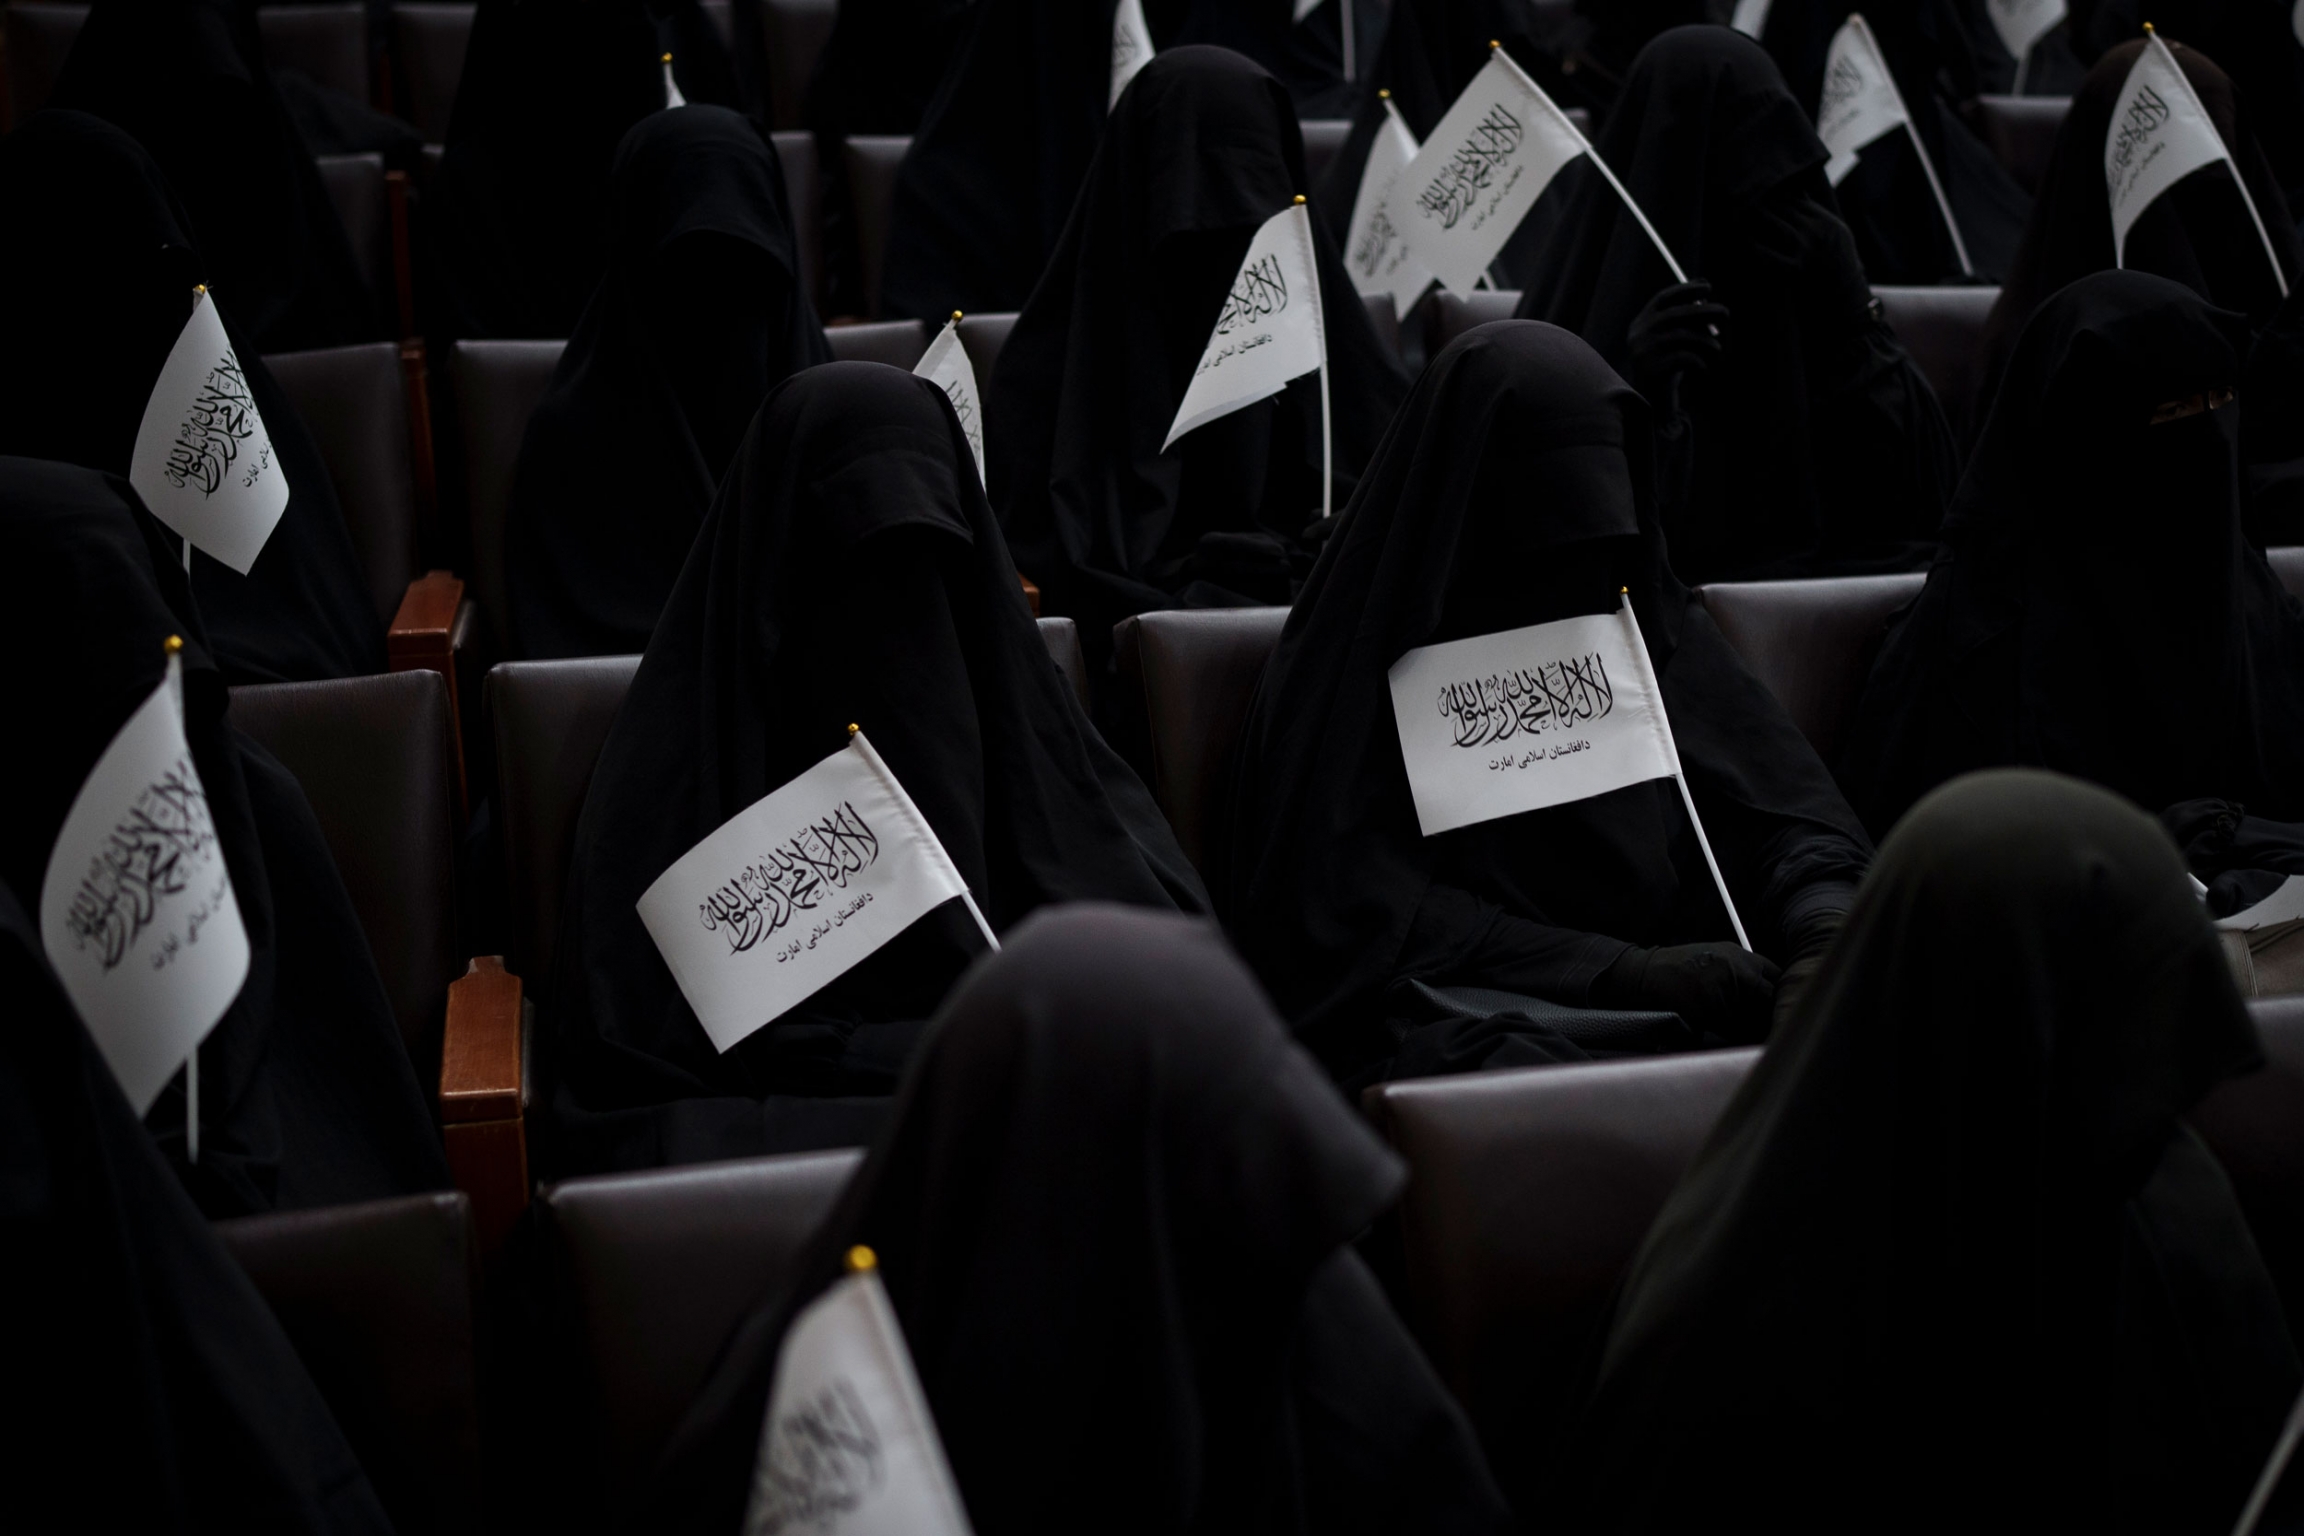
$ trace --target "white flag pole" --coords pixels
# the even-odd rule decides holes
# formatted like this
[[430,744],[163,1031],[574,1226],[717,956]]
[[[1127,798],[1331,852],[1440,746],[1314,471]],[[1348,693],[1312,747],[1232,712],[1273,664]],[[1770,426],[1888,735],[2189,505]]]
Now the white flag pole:
[[1544,105],[1554,111],[1560,122],[1582,147],[1584,155],[1614,190],[1651,241],[1669,269],[1675,283],[1685,283],[1687,279],[1684,271],[1642,210],[1597,151],[1564,113],[1559,113],[1556,105],[1510,56],[1502,52],[1499,40],[1491,40],[1492,55],[1502,58],[1506,64]]
[[[1324,300],[1315,281],[1312,298],[1321,341],[1321,358],[1319,372],[1321,399],[1322,468],[1322,520],[1332,517],[1332,441],[1330,383],[1325,327]],[[1307,202],[1304,195],[1296,195],[1294,205],[1301,206]],[[1316,277],[1318,270],[1316,255],[1311,264]],[[1339,0],[1348,6],[1351,0]]]
[[1337,0],[1341,7],[1340,20],[1343,72],[1346,82],[1356,82],[1354,0]]
[[[2258,233],[2283,300],[2288,296],[2289,288],[2266,227],[2237,164],[2226,144],[2224,161],[2231,171],[2233,181]],[[2158,50],[2168,68],[2190,89],[2189,77],[2184,75],[2180,65],[2149,21],[2143,24],[2148,39],[2147,46]],[[2116,257],[2116,265],[2123,264]]]
[[1738,945],[1750,953],[1752,946],[1712,851],[1682,768],[1665,710],[1661,686],[1648,653],[1636,617],[1629,603],[1628,588],[1621,588],[1619,611],[1629,633],[1631,648],[1649,697],[1655,701],[1658,722],[1673,765],[1673,776],[1708,869],[1730,920]]
[[1921,138],[1908,104],[1904,100],[1867,21],[1859,12],[1851,15],[1850,22],[1859,28],[1872,65],[1877,67],[1896,102],[1909,138],[1939,208],[1964,276],[1973,277],[1975,273],[1961,233],[1936,170]]
[[[188,1162],[197,1165],[199,1153],[198,1041],[185,1058],[186,1109],[185,1114],[186,1144]],[[180,724],[184,715],[181,654],[184,642],[180,636],[171,634],[164,641],[167,683]],[[189,573],[192,544],[188,538],[183,543],[185,567]]]
[[2021,97],[2024,93],[2024,88],[2030,54],[2032,49],[2029,45],[2016,59],[2011,95]]
[[[897,792],[895,798],[904,809],[917,816],[917,811],[895,776],[861,732],[860,725],[852,722],[848,726],[851,745],[858,751],[877,775]],[[962,900],[991,951],[999,952],[1001,945],[963,880],[959,880]],[[941,850],[941,843],[923,821],[917,829],[925,846]]]

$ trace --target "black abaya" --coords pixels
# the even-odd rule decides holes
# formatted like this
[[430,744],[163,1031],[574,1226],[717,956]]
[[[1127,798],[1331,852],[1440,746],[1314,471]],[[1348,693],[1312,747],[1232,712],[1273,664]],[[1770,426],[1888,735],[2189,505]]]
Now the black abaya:
[[[1267,72],[1228,50],[1189,46],[1164,52],[1142,70],[1116,108],[1048,272],[1002,349],[986,399],[990,488],[1021,570],[1041,587],[1048,612],[1076,617],[1093,658],[1121,617],[1160,608],[1285,603],[1307,560],[1298,537],[1321,508],[1320,379],[1307,374],[1276,395],[1198,428],[1160,452],[1254,232],[1305,188],[1301,138],[1285,93]],[[1400,368],[1384,351],[1330,242],[1315,229],[1338,482],[1348,490],[1405,388]]]
[[543,1037],[560,1172],[644,1166],[867,1141],[921,1026],[983,940],[961,906],[948,902],[848,974],[724,1054],[715,1051],[644,928],[633,905],[664,869],[730,818],[840,748],[857,722],[925,815],[996,931],[1051,901],[1098,899],[1199,910],[1205,898],[1147,792],[1089,726],[1038,637],[949,402],[934,385],[879,365],[836,363],[801,373],[771,394],[715,501],[599,759],[577,832]]
[[2238,477],[2247,395],[2232,398],[2247,348],[2247,324],[2170,280],[2129,271],[2087,276],[2048,299],[2019,336],[1924,590],[1888,635],[1861,700],[1840,778],[1870,827],[1882,832],[1928,789],[1971,768],[2036,765],[2096,781],[2152,812],[2192,798],[2229,798],[2275,820],[2304,819],[2304,613],[2244,534]]
[[[85,114],[45,109],[26,120],[0,145],[0,286],[21,298],[0,312],[0,351],[14,362],[0,377],[0,453],[64,461],[126,477],[149,394],[194,305],[194,286],[211,276],[202,249],[155,163],[125,131]],[[195,552],[191,582],[217,663],[231,683],[315,680],[384,671],[384,628],[319,451],[243,329],[228,295],[212,294],[290,488],[289,503],[248,575]]]
[[567,337],[610,262],[610,163],[623,136],[638,120],[667,107],[662,56],[670,52],[679,92],[689,103],[737,106],[740,92],[728,50],[697,0],[479,0],[440,165],[426,192],[426,219],[436,271],[428,326],[447,337]]
[[767,390],[788,375],[830,357],[821,328],[798,281],[797,245],[774,147],[744,118],[723,108],[699,106],[647,116],[625,136],[610,176],[611,261],[526,431],[510,497],[506,555],[513,635],[519,655],[534,658],[641,652],[729,463]]
[[1971,1526],[2224,1536],[2303,1382],[2279,1302],[2223,1170],[2179,1118],[2212,1085],[2259,1062],[2258,1043],[2173,848],[2149,819],[2100,791],[2046,774],[2002,772],[1968,778],[1929,797],[1888,840],[1812,990],[1773,1038],[1656,1222],[1624,1286],[1593,1398],[1569,1460],[1582,1531],[1940,1531]]
[[1648,490],[1646,408],[1584,343],[1553,327],[1513,320],[1475,329],[1435,359],[1393,425],[1286,626],[1240,738],[1225,916],[1245,953],[1307,1044],[1344,1080],[1579,1054],[1536,1027],[1513,1038],[1447,1021],[1417,1030],[1409,984],[1500,989],[1574,1007],[1670,1008],[1670,999],[1613,992],[1602,980],[1630,951],[1730,939],[1731,931],[1674,785],[1661,780],[1424,838],[1410,793],[1386,677],[1410,649],[1614,608],[1625,587],[1651,654],[1689,785],[1738,908],[1761,951],[1789,964],[1828,939],[1871,850],[1816,754],[1668,567]]
[[1285,1035],[1250,978],[1205,925],[1093,906],[1037,917],[953,996],[924,1047],[893,1120],[798,1264],[796,1283],[739,1325],[666,1455],[637,1529],[719,1533],[739,1528],[781,1338],[854,1243],[873,1247],[973,1528],[1005,1536],[1076,1531],[1089,1509],[1100,1532],[1502,1532],[1510,1525],[1469,1428],[1348,1243],[1396,1196],[1403,1172]]
[[1638,378],[1631,337],[1644,308],[1672,279],[1651,241],[1603,178],[1577,166],[1518,313],[1577,331],[1617,369],[1648,389],[1658,414],[1660,502],[1678,573],[1692,582],[1907,567],[1924,561],[1957,472],[1954,442],[1932,390],[1879,314],[1821,171],[1827,153],[1765,52],[1728,28],[1700,26],[1667,31],[1641,53],[1596,147],[1691,277],[1706,281],[1729,312],[1723,359],[1671,388]]
[[[150,154],[190,217],[186,227],[207,259],[207,281],[260,353],[373,341],[387,334],[388,319],[363,283],[345,232],[311,155],[265,67],[252,0],[102,0],[91,9],[47,105],[101,117],[126,131]],[[62,205],[16,213],[43,225],[70,217]]]
[[47,966],[35,926],[6,883],[0,887],[0,1194],[0,1314],[12,1319],[7,1381],[19,1400],[1,1460],[0,1524],[12,1530],[51,1528],[65,1519],[82,1529],[116,1531],[256,1529],[274,1533],[389,1533],[391,1523],[323,1400],[269,1308],[172,1176]]
[[212,658],[178,563],[174,543],[118,480],[66,464],[0,458],[0,542],[17,568],[37,575],[17,587],[4,617],[6,653],[41,661],[17,668],[15,704],[40,730],[15,756],[16,809],[0,828],[0,876],[26,910],[37,910],[47,861],[75,795],[125,719],[161,681],[166,637],[182,635],[186,731],[253,951],[248,977],[238,997],[200,1047],[200,1160],[186,1162],[182,1076],[165,1090],[145,1120],[200,1207],[213,1217],[342,1203],[447,1187],[449,1179],[439,1136],[353,908],[301,789],[287,770],[228,725],[225,682]]

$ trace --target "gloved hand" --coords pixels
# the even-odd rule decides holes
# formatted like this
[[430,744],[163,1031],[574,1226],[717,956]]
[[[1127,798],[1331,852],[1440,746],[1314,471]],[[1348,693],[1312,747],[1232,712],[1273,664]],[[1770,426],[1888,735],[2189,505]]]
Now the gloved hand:
[[1738,1043],[1758,1042],[1768,1034],[1780,972],[1774,962],[1729,943],[1702,943],[1654,948],[1631,947],[1592,982],[1589,996],[1594,1007],[1663,1009],[1677,1013],[1692,1030]]
[[1781,1025],[1795,1010],[1801,997],[1813,981],[1846,921],[1846,910],[1835,910],[1814,919],[1800,937],[1798,948],[1784,968],[1778,981],[1773,1011],[1773,1025]]
[[1695,280],[1666,287],[1655,295],[1634,318],[1627,334],[1627,364],[1631,383],[1659,414],[1678,415],[1677,386],[1680,378],[1690,372],[1701,373],[1723,354],[1730,311],[1712,298],[1709,282]]

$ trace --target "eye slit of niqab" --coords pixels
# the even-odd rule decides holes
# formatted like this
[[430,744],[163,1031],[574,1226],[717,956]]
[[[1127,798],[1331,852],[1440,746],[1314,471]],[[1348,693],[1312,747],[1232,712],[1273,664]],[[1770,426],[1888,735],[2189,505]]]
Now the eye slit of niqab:
[[2149,424],[2154,426],[2220,409],[2236,400],[2236,390],[2228,386],[2213,389],[2189,396],[2168,400],[2155,407],[2149,419]]

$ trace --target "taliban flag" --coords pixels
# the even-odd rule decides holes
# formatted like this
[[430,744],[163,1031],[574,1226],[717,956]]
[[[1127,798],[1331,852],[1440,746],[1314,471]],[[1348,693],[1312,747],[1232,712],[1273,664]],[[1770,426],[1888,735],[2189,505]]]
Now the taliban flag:
[[[183,729],[180,642],[172,640],[163,679],[120,727],[77,793],[50,853],[42,883],[40,921],[43,948],[76,1010],[138,1116],[142,1116],[236,999],[250,969],[251,949],[210,807]],[[197,1154],[197,1110],[187,1120],[192,1153]]]
[[1131,80],[1154,56],[1155,50],[1141,0],[1119,0],[1114,10],[1111,36],[1108,111],[1115,105]]
[[170,352],[146,403],[131,456],[128,480],[150,512],[189,543],[245,576],[288,505],[289,487],[239,361],[205,286],[196,288],[193,309]]
[[1406,314],[1399,294],[1419,295],[1431,280],[1429,272],[1410,254],[1401,230],[1393,224],[1386,202],[1400,173],[1414,161],[1420,148],[1387,91],[1380,91],[1382,113],[1356,193],[1344,254],[1358,292],[1364,295],[1393,294],[1397,313]]
[[714,1046],[724,1053],[863,961],[932,909],[955,898],[966,903],[991,949],[999,947],[961,875],[919,809],[860,731],[852,727],[848,745],[732,817],[665,870],[636,903],[644,925]]
[[2033,46],[2067,16],[2066,0],[1985,0],[1988,16],[2003,45],[2017,65],[2013,91],[2020,96]]
[[2143,210],[2181,179],[2219,161],[2232,169],[2232,182],[2254,222],[2283,296],[2288,285],[2251,194],[2210,116],[2162,38],[2148,29],[2147,41],[2124,82],[2107,133],[2103,155],[2117,265],[2123,262],[2125,237]]
[[915,375],[933,382],[949,397],[969,442],[981,484],[986,483],[981,401],[971,361],[956,331],[962,315],[956,310],[913,370]]
[[1572,803],[1652,780],[1674,779],[1740,944],[1750,947],[1686,786],[1659,684],[1631,606],[1622,598],[1614,614],[1577,617],[1409,650],[1388,671],[1398,737],[1421,832],[1426,837],[1520,813]]
[[847,1255],[848,1273],[796,1316],[780,1348],[743,1528],[746,1536],[969,1536],[971,1528],[895,1313],[878,1276],[872,1250],[855,1246]]
[[1851,14],[1830,43],[1816,118],[1819,136],[1832,157],[1825,168],[1828,180],[1836,187],[1855,167],[1861,150],[1900,127],[1904,129],[1933,193],[1963,273],[1974,274],[1965,243],[1933,165],[1869,26],[1860,12]]

